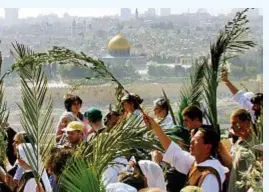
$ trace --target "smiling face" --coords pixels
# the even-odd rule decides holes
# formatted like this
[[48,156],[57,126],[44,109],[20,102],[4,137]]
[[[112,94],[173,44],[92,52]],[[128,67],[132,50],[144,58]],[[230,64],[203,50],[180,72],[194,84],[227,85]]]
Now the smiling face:
[[231,132],[235,135],[240,137],[246,135],[248,135],[250,132],[250,128],[249,130],[250,124],[250,122],[248,121],[242,121],[236,116],[231,116],[230,121],[230,126]]

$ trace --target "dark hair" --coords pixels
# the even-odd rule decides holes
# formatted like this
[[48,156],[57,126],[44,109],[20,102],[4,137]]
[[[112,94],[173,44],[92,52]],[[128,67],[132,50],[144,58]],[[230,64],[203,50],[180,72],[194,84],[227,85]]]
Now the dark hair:
[[119,182],[124,183],[133,187],[137,189],[138,191],[144,188],[145,188],[144,176],[140,174],[137,174],[133,172],[131,173],[129,173],[125,171],[120,173],[118,178]]
[[62,149],[55,149],[48,159],[47,159],[46,163],[46,167],[51,169],[50,170],[57,176],[60,176],[64,169],[68,161],[72,156],[74,152],[74,150],[72,149],[60,148]]
[[212,145],[211,152],[211,156],[215,157],[216,156],[217,148],[218,150],[218,145],[220,141],[220,137],[214,129],[213,126],[207,125],[202,125],[198,130],[204,133],[204,144],[210,144]]
[[201,122],[202,122],[203,116],[203,114],[201,110],[198,106],[194,105],[191,105],[187,107],[183,110],[182,115],[182,116],[186,116],[190,118],[192,120],[194,120],[196,118]]
[[83,103],[81,98],[78,96],[74,95],[70,95],[65,99],[64,103],[66,111],[71,112],[71,108],[73,103],[76,101],[78,101],[80,104],[81,106],[82,104]]
[[120,115],[120,113],[116,111],[111,111],[107,113],[104,118],[104,124],[106,127],[108,123],[112,116],[116,116],[119,117]]
[[263,93],[257,93],[253,96],[255,97],[252,97],[250,101],[251,101],[252,104],[256,104],[261,105],[263,104]]
[[139,109],[139,105],[143,102],[143,99],[139,96],[136,94],[129,94],[123,97],[126,98],[122,101],[127,101],[129,103],[133,103],[134,107],[134,109]]
[[244,121],[243,122],[247,121],[251,121],[251,116],[249,112],[247,110],[243,109],[239,109],[235,110],[232,114],[233,117],[238,117],[240,121]]
[[33,136],[26,133],[23,133],[23,142],[26,143],[36,143],[35,138]]
[[167,100],[163,97],[159,98],[158,99],[154,101],[155,105],[158,105],[162,110],[166,110],[168,114],[169,109],[169,105]]

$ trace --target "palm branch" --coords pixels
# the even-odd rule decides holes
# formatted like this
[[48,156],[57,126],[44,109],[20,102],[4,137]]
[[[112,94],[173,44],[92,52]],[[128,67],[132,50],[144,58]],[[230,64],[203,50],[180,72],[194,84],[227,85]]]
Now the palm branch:
[[102,175],[106,169],[110,166],[117,165],[113,160],[118,157],[131,156],[133,148],[138,148],[150,151],[153,149],[157,149],[162,150],[158,142],[154,138],[154,137],[146,127],[142,125],[142,119],[138,117],[133,116],[120,122],[111,130],[106,130],[101,133],[96,135],[96,137],[88,143],[82,144],[76,151],[75,157],[68,162],[68,166],[65,170],[60,177],[60,182],[67,191],[74,191],[85,192],[89,190],[89,186],[92,190],[91,191],[104,191],[104,187],[102,181]]
[[136,148],[142,149],[150,151],[152,149],[157,149],[161,150],[158,143],[155,139],[153,135],[150,130],[142,124],[142,118],[132,116],[126,120],[122,121],[109,132],[103,132],[95,137],[82,152],[89,162],[91,166],[95,168],[98,176],[101,176],[103,172],[112,161],[116,158],[120,156],[128,155],[129,156],[132,150]]
[[[5,72],[2,76],[2,68],[3,60],[1,50],[0,53],[0,74],[1,78],[0,79],[0,84],[3,84],[3,80],[6,76],[8,73],[9,72]],[[0,43],[1,45],[1,41],[0,39]]]
[[60,180],[60,186],[59,191],[63,191],[82,192],[86,192],[90,191],[95,192],[105,192],[104,187],[101,182],[98,178],[94,168],[89,166],[89,164],[86,159],[83,158],[83,156],[75,156],[75,157],[69,160],[68,165],[64,170],[59,180]]
[[[129,93],[117,79],[108,69],[104,63],[104,62],[98,59],[95,59],[86,55],[86,54],[82,52],[78,53],[69,49],[62,47],[58,47],[54,46],[53,48],[46,53],[36,53],[30,56],[31,57],[27,57],[23,60],[29,60],[33,61],[36,65],[42,65],[46,63],[58,63],[63,65],[66,64],[73,64],[73,65],[85,68],[87,70],[91,70],[95,72],[93,77],[84,77],[87,79],[91,79],[98,78],[107,79],[117,84],[117,87],[115,88],[116,92],[116,97],[117,101],[116,108],[119,112],[121,108],[121,99],[124,95],[123,91],[129,94]],[[9,72],[16,70],[16,68],[21,67],[25,65],[25,62],[16,63],[16,65],[13,65]],[[21,53],[25,50],[20,48],[22,47],[19,47],[15,49]],[[31,53],[31,51],[27,49],[26,53]],[[18,54],[16,55],[20,55],[22,54]]]
[[44,168],[44,160],[50,152],[50,148],[55,140],[52,125],[53,121],[51,117],[52,109],[53,109],[52,104],[53,103],[51,97],[47,97],[47,79],[43,71],[43,67],[40,65],[35,65],[35,60],[29,59],[24,59],[34,53],[32,51],[23,45],[17,43],[13,44],[14,48],[14,53],[19,57],[16,57],[16,62],[13,67],[20,75],[21,87],[21,93],[22,103],[18,105],[21,112],[20,116],[20,120],[23,130],[31,137],[30,141],[31,145],[34,150],[34,153],[30,153],[30,150],[26,147],[25,149],[27,158],[33,171],[36,181],[40,182],[41,175]]
[[175,118],[174,113],[171,106],[170,101],[167,96],[164,90],[165,89],[162,89],[163,95],[165,99],[168,103],[168,108],[171,115],[172,116],[173,124],[176,125],[177,123]]
[[210,64],[206,65],[205,76],[204,95],[204,99],[207,106],[208,107],[207,114],[209,121],[217,130],[220,134],[218,123],[217,106],[217,96],[218,78],[218,74],[221,63],[221,61],[226,60],[225,55],[230,54],[235,55],[239,53],[244,53],[248,48],[254,47],[255,43],[251,41],[247,40],[241,39],[243,35],[247,32],[249,28],[245,26],[248,22],[246,13],[248,9],[242,11],[237,13],[236,14],[233,20],[228,22],[223,31],[221,29],[216,41],[210,45]]
[[197,60],[190,74],[190,82],[186,83],[185,85],[180,91],[179,107],[178,116],[180,120],[181,125],[183,125],[183,121],[182,112],[184,109],[190,105],[195,105],[200,106],[201,100],[202,100],[204,79],[206,62],[207,61],[204,57],[200,64]]
[[[9,114],[9,110],[7,108],[7,103],[4,99],[4,91],[3,82],[3,78],[1,78],[0,85],[0,164],[3,164],[5,159],[6,154],[6,150],[7,144],[5,140],[5,132],[4,130],[6,125],[8,121]],[[2,61],[2,55],[0,50],[0,73],[1,75]],[[0,42],[1,44],[1,40]]]
[[0,164],[3,163],[4,160],[6,155],[6,144],[7,144],[4,138],[5,138],[5,131],[6,125],[8,121],[9,114],[9,110],[7,108],[7,103],[4,99],[4,90],[2,82],[0,85]]
[[98,59],[92,59],[94,58],[88,56],[84,53],[83,52],[79,53],[77,53],[71,50],[61,47],[53,47],[53,49],[49,51],[49,57],[53,58],[53,60],[62,64],[72,63],[73,64],[81,67],[85,67],[86,69],[91,70],[95,72],[95,76],[93,77],[86,77],[86,79],[100,78],[107,79],[117,84],[117,86],[115,89],[115,94],[117,102],[116,106],[116,110],[120,112],[122,108],[121,105],[121,99],[124,95],[124,92],[129,93],[120,82],[109,70],[104,63],[104,62]]

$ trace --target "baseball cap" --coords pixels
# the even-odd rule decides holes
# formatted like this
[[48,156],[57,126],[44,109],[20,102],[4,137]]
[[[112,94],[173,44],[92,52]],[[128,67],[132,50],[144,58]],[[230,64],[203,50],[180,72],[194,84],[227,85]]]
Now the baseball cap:
[[200,188],[196,186],[186,186],[188,187],[184,187],[180,192],[203,192],[205,191]]
[[102,119],[102,113],[98,108],[92,107],[88,109],[84,114],[84,116],[87,120],[95,122]]
[[62,130],[68,132],[73,131],[83,131],[83,123],[77,121],[73,121],[69,123],[66,128],[65,128]]

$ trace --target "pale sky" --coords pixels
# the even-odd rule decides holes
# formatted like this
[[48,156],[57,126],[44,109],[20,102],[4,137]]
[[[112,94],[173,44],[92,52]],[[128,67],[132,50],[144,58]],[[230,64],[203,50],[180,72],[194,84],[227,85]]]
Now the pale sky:
[[[19,17],[22,18],[31,17],[35,17],[41,14],[42,15],[47,15],[53,13],[54,13],[61,17],[66,12],[71,15],[74,16],[91,16],[95,17],[120,14],[120,8],[20,8],[19,13]],[[228,8],[224,9],[209,8],[207,11],[212,14],[215,15],[222,13],[226,14],[230,12],[232,10]],[[174,8],[172,9],[171,10],[172,14],[187,12],[189,10],[187,9],[178,9]],[[138,8],[139,13],[144,13],[147,9],[148,8]],[[4,17],[4,8],[0,8],[0,17]],[[190,12],[196,12],[197,10],[198,9],[192,8],[190,8]],[[132,12],[134,13],[136,8],[132,8]],[[157,12],[158,14],[159,12],[159,8],[156,8]]]

